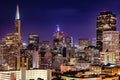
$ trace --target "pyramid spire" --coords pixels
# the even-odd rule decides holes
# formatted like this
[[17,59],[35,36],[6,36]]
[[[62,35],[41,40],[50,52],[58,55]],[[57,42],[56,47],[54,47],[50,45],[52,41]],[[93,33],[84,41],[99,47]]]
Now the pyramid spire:
[[17,5],[16,11],[16,15],[15,19],[20,19],[19,10],[19,5]]

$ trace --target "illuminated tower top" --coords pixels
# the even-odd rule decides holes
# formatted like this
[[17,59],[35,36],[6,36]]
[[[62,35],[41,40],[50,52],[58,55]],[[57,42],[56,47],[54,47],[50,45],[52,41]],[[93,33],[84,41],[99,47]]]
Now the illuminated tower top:
[[16,12],[15,21],[14,30],[14,34],[17,38],[20,43],[22,39],[21,32],[21,28],[20,17],[19,10],[19,6],[17,4]]
[[64,40],[64,32],[60,30],[60,29],[59,25],[56,25],[57,29],[56,28],[56,32],[53,33],[53,44],[55,45],[59,45],[63,44]]
[[16,11],[15,22],[14,32],[15,34],[18,33],[16,34],[21,35],[21,31],[20,22],[19,10],[19,6],[17,5]]
[[16,15],[15,19],[20,19],[19,10],[19,6],[17,5]]
[[60,32],[60,28],[59,25],[56,25],[57,29],[57,32]]

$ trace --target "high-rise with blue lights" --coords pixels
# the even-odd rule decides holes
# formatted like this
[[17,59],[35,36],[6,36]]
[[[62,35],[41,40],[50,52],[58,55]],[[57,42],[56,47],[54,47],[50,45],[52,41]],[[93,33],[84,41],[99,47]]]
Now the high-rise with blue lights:
[[63,45],[64,41],[64,32],[62,31],[60,31],[60,29],[59,25],[55,25],[57,26],[57,28],[56,32],[53,33],[53,45],[56,47],[61,47],[59,46]]

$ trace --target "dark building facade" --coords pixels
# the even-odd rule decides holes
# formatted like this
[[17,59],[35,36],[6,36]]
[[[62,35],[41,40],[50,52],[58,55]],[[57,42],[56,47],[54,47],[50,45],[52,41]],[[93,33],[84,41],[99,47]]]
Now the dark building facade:
[[29,34],[28,43],[29,44],[39,44],[39,35],[37,34]]
[[116,22],[117,18],[116,20],[116,15],[114,14],[110,11],[103,11],[105,12],[101,12],[99,16],[97,18],[96,23],[97,21],[96,26],[96,33],[97,43],[97,47],[101,50],[102,50],[102,46],[103,42],[102,44],[103,37],[102,34],[103,36],[103,31],[116,31]]

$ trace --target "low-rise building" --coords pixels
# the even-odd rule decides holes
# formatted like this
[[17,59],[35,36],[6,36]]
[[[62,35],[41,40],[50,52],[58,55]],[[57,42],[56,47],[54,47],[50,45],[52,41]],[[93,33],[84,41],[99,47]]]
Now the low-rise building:
[[[32,80],[30,79],[34,80],[37,80],[37,78],[40,78],[44,80],[51,80],[51,70],[39,69],[35,69],[31,70],[26,70],[23,74],[22,70],[18,71],[0,71],[0,80],[9,80],[14,79],[19,80]],[[24,78],[25,79],[23,79],[23,78]]]

